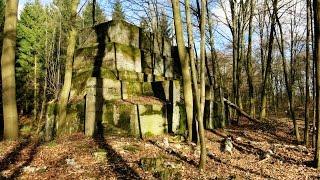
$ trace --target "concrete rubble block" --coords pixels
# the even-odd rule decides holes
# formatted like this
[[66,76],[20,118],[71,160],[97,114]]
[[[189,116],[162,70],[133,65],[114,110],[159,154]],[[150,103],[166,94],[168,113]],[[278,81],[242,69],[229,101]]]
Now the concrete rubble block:
[[143,136],[156,135],[161,135],[167,132],[167,127],[166,110],[165,106],[156,104],[152,105],[140,105],[139,103],[138,107],[139,117],[139,121],[141,129],[141,132]]
[[79,31],[79,38],[80,46],[83,47],[90,45],[97,42],[97,34],[94,28],[90,27],[86,27],[86,28],[81,29],[81,31]]
[[80,37],[81,33],[86,35],[86,37],[81,37],[80,41],[81,42],[81,46],[85,46],[96,43],[113,42],[129,45],[134,47],[139,48],[139,34],[140,28],[127,22],[119,20],[114,20],[99,24],[92,28],[86,28],[81,31],[83,32],[80,32]]
[[154,91],[152,85],[152,83],[148,82],[143,82],[142,85],[142,91],[144,96],[154,96]]
[[96,55],[98,50],[97,46],[91,46],[93,47],[88,47],[80,48],[76,50],[75,55],[73,66],[74,71],[75,70],[82,69],[84,67],[92,67],[94,62],[93,59],[94,59]]
[[115,44],[116,50],[116,60],[117,70],[122,71],[129,71],[142,72],[141,59],[141,54],[140,49],[130,46],[120,44],[116,43],[118,44]]
[[93,77],[89,79],[88,80],[86,85],[87,93],[95,96],[99,99],[110,100],[114,100],[121,99],[121,83],[119,80],[115,80],[102,78],[95,78]]
[[163,47],[162,44],[162,37],[160,35],[156,34],[154,34],[153,44],[153,48],[152,50],[153,52],[158,54],[162,54]]
[[125,99],[129,99],[134,97],[138,97],[143,95],[143,83],[139,82],[133,82],[125,81],[120,82],[122,83],[122,98]]
[[85,100],[84,98],[79,100],[77,101],[68,102],[70,103],[67,105],[67,118],[66,116],[67,122],[63,128],[65,128],[67,133],[70,134],[78,132],[83,132],[84,128],[85,116]]
[[151,52],[153,48],[153,43],[154,35],[150,32],[145,31],[144,29],[140,28],[140,49]]
[[164,59],[165,57],[164,62],[164,71],[165,77],[172,78],[173,78],[173,74],[174,62],[173,58],[165,56]]
[[101,78],[114,80],[118,80],[118,74],[117,70],[110,69],[106,68],[100,68],[100,76],[97,76]]
[[108,79],[103,79],[103,96],[104,100],[116,100],[121,99],[121,81]]
[[171,57],[172,52],[171,51],[171,40],[169,38],[165,37],[163,37],[163,43],[162,41],[163,45],[163,48],[162,55],[167,57]]
[[181,114],[180,113],[180,109],[179,104],[181,100],[181,96],[180,87],[181,89],[180,81],[176,80],[172,81],[172,83],[173,87],[169,89],[172,90],[172,105],[173,109],[172,116],[172,130],[173,132],[177,132],[178,129],[180,124],[180,118]]
[[154,66],[154,75],[158,75],[163,76],[164,74],[164,59],[161,55],[157,54],[153,54],[155,55]]
[[76,69],[80,69],[92,67],[97,67],[95,68],[103,67],[114,70],[116,68],[115,55],[115,47],[114,43],[106,43],[102,45],[98,44],[95,44],[94,46],[79,48],[76,52],[73,68],[76,70]]
[[154,56],[150,51],[141,51],[142,53],[142,58],[141,62],[142,66],[142,72],[148,74],[152,74],[153,70]]
[[132,24],[128,23],[124,21],[118,20],[113,20],[108,22],[107,21],[108,27],[108,33],[109,41],[123,44],[132,46],[136,48],[139,48],[139,34],[140,28]]
[[132,81],[143,82],[144,80],[144,74],[142,73],[130,71],[118,71],[119,79],[119,80],[124,81]]
[[104,106],[102,122],[102,124],[104,128],[104,133],[107,134],[125,134],[134,136],[138,136],[139,134],[137,107],[135,104],[134,104],[122,101],[107,101]]

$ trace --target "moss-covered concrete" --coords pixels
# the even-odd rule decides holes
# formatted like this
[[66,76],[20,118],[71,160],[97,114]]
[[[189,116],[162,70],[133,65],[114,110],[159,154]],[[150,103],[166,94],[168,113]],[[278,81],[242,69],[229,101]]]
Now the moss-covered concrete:
[[139,27],[136,26],[124,21],[118,20],[114,20],[107,22],[108,28],[108,36],[110,41],[113,42],[119,43],[132,46],[138,48],[139,48],[139,31],[140,31]]
[[151,32],[147,32],[145,29],[141,28],[140,27],[140,31],[139,35],[140,41],[139,39],[140,43],[139,48],[142,50],[148,51],[152,51],[153,49],[153,44],[154,36]]
[[[103,23],[99,24],[92,28],[85,28],[80,31],[80,45],[82,46],[86,46],[99,41],[103,40],[106,42],[115,42],[119,43],[133,46],[139,48],[139,36],[140,28],[127,22],[119,20],[113,20]],[[85,34],[86,36],[87,37],[82,37],[81,34]]]
[[187,128],[187,123],[186,112],[185,105],[183,103],[179,102],[180,103],[177,103],[178,108],[179,106],[179,112],[180,116],[179,121],[179,127],[178,134],[185,134],[185,132]]
[[118,71],[119,76],[119,80],[124,81],[134,81],[143,82],[144,80],[144,74],[142,73],[131,71]]
[[71,134],[77,132],[84,132],[85,113],[85,100],[83,99],[80,101],[76,102],[72,102],[68,103],[67,110],[67,120],[66,127],[64,127],[69,134]]
[[153,53],[152,53],[149,51],[142,50],[141,53],[142,59],[141,57],[142,72],[148,74],[152,74],[153,72],[154,57]]
[[136,48],[133,46],[124,45],[124,44],[115,43],[116,53],[116,62],[117,70],[132,71],[138,72],[142,72],[141,59],[141,53],[140,49]]
[[143,89],[142,84],[144,83],[138,82],[134,82],[122,81],[122,95],[123,99],[127,99],[135,97],[138,97],[143,95]]
[[138,105],[139,113],[139,120],[141,128],[141,132],[143,136],[147,133],[150,132],[154,135],[161,135],[165,133],[167,133],[167,127],[166,110],[164,106],[162,105]]
[[103,115],[102,122],[104,129],[104,133],[107,134],[122,134],[134,136],[138,136],[139,129],[138,128],[138,119],[136,111],[137,110],[136,105],[132,104],[128,104],[127,102],[117,101],[106,101],[105,104],[103,111]]

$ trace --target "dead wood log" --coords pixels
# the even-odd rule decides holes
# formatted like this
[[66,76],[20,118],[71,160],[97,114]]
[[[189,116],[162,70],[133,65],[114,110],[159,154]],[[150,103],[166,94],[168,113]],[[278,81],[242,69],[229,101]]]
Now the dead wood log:
[[252,121],[257,122],[258,122],[260,121],[252,117],[247,113],[235,104],[233,103],[229,100],[225,98],[224,97],[224,101],[227,105],[236,110],[243,116],[247,118]]

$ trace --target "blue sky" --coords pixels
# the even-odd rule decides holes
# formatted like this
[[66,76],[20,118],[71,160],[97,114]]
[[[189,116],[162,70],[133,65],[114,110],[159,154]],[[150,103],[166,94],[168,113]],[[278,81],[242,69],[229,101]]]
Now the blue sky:
[[[132,23],[136,24],[138,19],[140,19],[139,17],[144,15],[142,14],[146,13],[142,10],[145,8],[136,6],[131,0],[122,0],[122,2],[123,8],[126,13],[127,19],[128,20]],[[216,40],[215,44],[217,48],[222,50],[229,42],[225,38],[221,38],[221,33],[225,36],[230,36],[230,34],[226,27],[222,26],[222,29],[217,28],[216,30],[220,31],[219,32],[219,33],[215,32]],[[107,17],[107,19],[111,19],[113,0],[104,0],[102,1],[98,1],[100,2],[100,6],[104,11]],[[169,16],[173,16],[171,15],[170,2],[169,4],[167,0],[161,0],[161,2],[165,2],[167,3],[162,3],[162,7],[166,10]],[[27,2],[32,2],[35,0],[19,0],[19,14]],[[40,2],[44,4],[48,4],[52,2],[54,0],[40,0]],[[86,0],[80,0],[80,4],[79,6],[81,7]],[[221,12],[218,14],[222,14]],[[197,36],[194,38],[198,38]],[[194,34],[197,35],[197,33]],[[172,24],[172,19],[171,22]]]

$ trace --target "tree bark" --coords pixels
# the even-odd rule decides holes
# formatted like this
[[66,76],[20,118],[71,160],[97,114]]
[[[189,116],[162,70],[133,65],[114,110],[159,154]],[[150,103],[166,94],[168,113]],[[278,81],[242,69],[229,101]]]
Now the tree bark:
[[319,10],[320,12],[320,0],[314,0],[313,2],[314,16],[314,42],[315,40],[314,47],[314,56],[315,54],[314,60],[316,64],[316,128],[316,147],[314,160],[315,166],[316,168],[320,168],[320,110],[320,61],[320,15]]
[[16,94],[15,71],[15,57],[17,22],[18,0],[7,0],[6,3],[5,13],[4,34],[3,42],[1,59],[2,85],[2,97],[3,107],[4,129],[4,139],[15,140],[18,138],[18,117],[16,99]]
[[255,100],[254,93],[253,76],[252,57],[252,35],[253,31],[252,24],[254,14],[254,1],[252,0],[250,0],[250,11],[248,37],[248,48],[246,65],[247,79],[249,88],[250,108],[250,115],[253,117],[255,117]]
[[200,65],[201,63],[200,72],[200,91],[201,89],[200,96],[200,105],[201,109],[198,113],[198,118],[199,134],[201,151],[200,158],[200,166],[199,164],[200,169],[205,169],[206,157],[205,134],[203,120],[204,109],[205,103],[205,53],[206,55],[205,49],[205,45],[206,41],[205,37],[206,17],[206,0],[201,0],[201,22],[200,27],[201,25],[200,32],[201,41],[200,44]]
[[217,59],[217,56],[216,51],[214,45],[214,38],[213,25],[212,18],[208,17],[210,16],[208,4],[207,5],[206,9],[207,11],[208,24],[209,34],[209,41],[211,57],[212,68],[213,74],[212,73],[213,79],[213,87],[214,85],[213,92],[214,95],[216,89],[217,91],[218,89],[218,96],[220,97],[214,97],[213,101],[220,101],[221,105],[220,111],[218,112],[220,117],[221,117],[221,128],[224,128],[226,124],[225,119],[226,121],[225,112],[225,108],[223,99],[224,97],[222,76],[221,75],[219,63]]
[[[289,102],[289,108],[294,127],[294,131],[298,142],[300,141],[300,136],[296,118],[295,115],[293,104],[293,92],[292,88],[293,84],[293,80],[292,79],[289,83],[289,79],[288,74],[286,61],[284,49],[284,39],[283,35],[282,26],[279,19],[278,15],[276,15],[276,20],[279,27],[280,35],[280,42],[278,41],[279,46],[280,50],[283,68],[283,70],[285,81],[286,88]],[[291,65],[291,69],[293,68]]]
[[[189,57],[191,64],[192,82],[193,80],[192,86],[193,84],[193,90],[195,93],[196,111],[196,112],[200,112],[201,108],[200,107],[199,89],[198,84],[198,75],[195,63],[195,52],[193,47],[194,42],[193,33],[193,29],[191,19],[190,4],[190,0],[185,0],[186,22],[187,21],[188,40],[189,53]],[[192,129],[193,128],[189,129],[189,134],[190,132],[191,136],[188,136],[188,141],[191,142],[192,140]],[[189,125],[192,127],[192,124]]]
[[79,3],[79,0],[73,0],[71,6],[71,15],[70,28],[68,38],[68,42],[67,53],[65,69],[64,83],[60,94],[58,105],[58,119],[56,127],[57,131],[56,131],[58,136],[62,134],[65,128],[66,122],[67,109],[67,105],[69,97],[71,85],[72,76],[73,58],[75,50],[76,43],[77,31],[75,26],[76,22],[77,11],[77,7]]
[[261,96],[261,105],[260,118],[264,118],[266,117],[267,99],[266,93],[266,89],[271,71],[272,57],[273,46],[275,29],[276,22],[275,21],[277,12],[277,8],[278,0],[273,0],[273,12],[271,16],[271,24],[269,41],[268,46],[268,53],[266,65],[266,68],[262,85]]
[[172,0],[172,5],[174,18],[175,30],[177,40],[179,57],[181,65],[182,70],[183,84],[184,98],[186,110],[187,117],[188,131],[188,139],[192,138],[192,130],[193,110],[193,97],[192,90],[191,75],[189,65],[189,58],[186,52],[185,43],[183,37],[182,21],[181,18],[179,0]]
[[311,14],[310,10],[311,2],[310,0],[306,0],[307,2],[307,10],[306,8],[307,14],[307,28],[306,47],[306,65],[305,70],[306,76],[305,89],[306,87],[305,100],[305,120],[304,137],[304,141],[306,146],[308,147],[309,145],[309,115],[310,117],[309,108],[309,103],[310,99],[309,95],[310,95],[309,85],[309,81],[310,65],[309,66],[310,56],[310,34],[311,26],[310,28],[311,22]]
[[38,74],[37,70],[38,66],[38,59],[37,55],[34,55],[34,111],[33,109],[34,113],[34,117],[33,118],[35,123],[37,121],[38,111],[38,81],[37,83],[38,78]]
[[229,106],[234,109],[240,114],[252,121],[255,122],[259,123],[258,122],[260,121],[251,116],[242,109],[235,104],[228,100],[229,99],[223,98],[224,102]]

